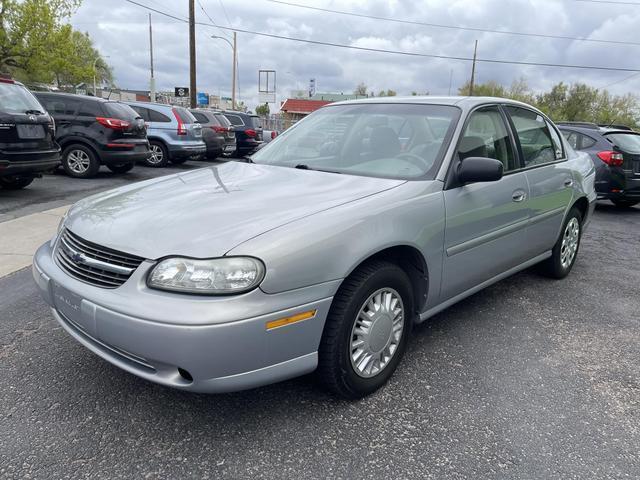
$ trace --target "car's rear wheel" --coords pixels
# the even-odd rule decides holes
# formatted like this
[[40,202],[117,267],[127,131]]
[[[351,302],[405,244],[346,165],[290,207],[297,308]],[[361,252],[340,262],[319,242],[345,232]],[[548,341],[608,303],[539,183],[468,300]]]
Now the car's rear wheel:
[[374,392],[386,383],[397,367],[405,351],[413,322],[413,300],[411,284],[407,274],[395,264],[385,261],[372,261],[357,269],[345,280],[334,298],[324,329],[319,350],[318,378],[325,387],[336,394],[346,398],[359,398]]
[[640,201],[630,200],[618,199],[614,199],[616,200],[611,200],[614,205],[620,208],[628,208],[640,203]]
[[89,178],[96,175],[100,167],[100,163],[94,152],[89,148],[80,144],[74,144],[65,148],[62,155],[62,164],[63,168],[68,175],[77,178]]
[[582,216],[580,212],[577,208],[572,208],[566,218],[562,228],[561,234],[556,243],[552,251],[552,255],[541,264],[542,273],[552,278],[561,279],[567,276],[570,272],[576,260],[580,244],[582,229]]
[[111,165],[107,165],[107,166],[113,173],[122,174],[126,173],[130,171],[134,168],[135,163],[124,163],[126,164]]
[[168,151],[163,143],[158,141],[150,141],[150,153],[149,157],[142,162],[144,165],[152,167],[159,168],[167,166],[169,159]]
[[0,177],[0,187],[9,190],[16,190],[24,188],[29,185],[33,182],[34,178],[29,176],[8,176],[4,177]]

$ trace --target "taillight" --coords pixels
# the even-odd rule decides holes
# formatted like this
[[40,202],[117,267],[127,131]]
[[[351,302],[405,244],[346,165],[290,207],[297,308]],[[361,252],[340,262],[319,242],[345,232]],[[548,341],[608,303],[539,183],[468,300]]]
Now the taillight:
[[181,118],[179,114],[175,108],[173,108],[172,111],[174,115],[178,124],[177,129],[177,135],[187,135],[187,131],[182,119]]
[[228,132],[228,128],[215,125],[217,126],[211,126],[212,129],[217,133],[224,133]]
[[272,132],[271,130],[271,138],[272,140],[275,139],[278,134],[274,129]]
[[130,122],[122,120],[116,118],[96,117],[96,121],[105,127],[116,130],[125,130],[130,126]]
[[250,137],[252,137],[252,138],[256,136],[256,131],[252,129],[247,129],[246,131],[245,129],[245,134]]
[[624,161],[623,155],[621,153],[612,151],[602,151],[597,153],[597,156],[605,163],[610,166],[622,166]]

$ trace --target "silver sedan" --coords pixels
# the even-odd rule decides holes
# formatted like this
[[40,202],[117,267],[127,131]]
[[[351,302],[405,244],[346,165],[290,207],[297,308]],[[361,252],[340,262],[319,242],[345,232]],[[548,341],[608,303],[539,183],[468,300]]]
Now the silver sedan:
[[550,277],[563,278],[570,272],[595,203],[593,164],[588,157],[572,150],[546,115],[528,105],[498,98],[464,98],[412,97],[336,103],[322,108],[276,138],[245,163],[234,162],[129,185],[79,201],[62,221],[57,235],[38,250],[33,263],[34,279],[58,322],[75,339],[106,360],[142,378],[179,389],[201,392],[224,392],[251,388],[316,371],[320,383],[341,396],[357,398],[375,391],[391,377],[406,349],[413,325],[493,283],[535,264]]

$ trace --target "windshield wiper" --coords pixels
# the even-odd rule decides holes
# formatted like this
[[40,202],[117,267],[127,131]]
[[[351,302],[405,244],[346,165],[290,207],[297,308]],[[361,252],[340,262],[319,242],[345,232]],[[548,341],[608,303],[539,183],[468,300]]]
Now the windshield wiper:
[[328,173],[341,174],[341,172],[329,170],[314,168],[307,166],[309,165],[303,164],[298,164],[293,167],[297,169],[318,171]]
[[41,111],[36,109],[30,109],[23,112],[26,114],[30,114],[41,115],[45,113]]

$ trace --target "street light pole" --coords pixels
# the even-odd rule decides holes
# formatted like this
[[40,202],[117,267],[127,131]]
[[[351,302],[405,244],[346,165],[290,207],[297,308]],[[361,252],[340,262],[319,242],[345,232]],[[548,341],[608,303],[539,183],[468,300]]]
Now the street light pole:
[[233,53],[232,64],[232,110],[235,110],[236,106],[236,82],[237,74],[236,70],[237,66],[237,50],[236,33],[234,30],[233,35],[233,44],[227,38],[219,36],[213,35],[210,37],[213,39],[220,39],[226,42],[231,48]]

